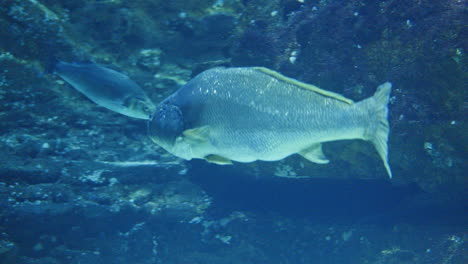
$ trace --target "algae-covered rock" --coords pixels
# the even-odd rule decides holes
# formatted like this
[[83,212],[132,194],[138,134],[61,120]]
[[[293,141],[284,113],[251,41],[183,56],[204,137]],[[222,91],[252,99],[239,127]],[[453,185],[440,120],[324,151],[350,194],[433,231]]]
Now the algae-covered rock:
[[[0,188],[0,263],[7,263],[284,263],[392,263],[466,263],[466,222],[467,158],[466,19],[466,3],[462,1],[347,1],[245,0],[187,1],[3,0],[0,6]],[[326,165],[316,165],[295,154],[279,162],[236,163],[232,166],[220,167],[201,161],[183,161],[167,153],[148,138],[146,123],[117,115],[97,106],[47,71],[51,62],[57,59],[67,61],[90,61],[110,67],[127,75],[141,86],[154,102],[158,103],[199,73],[212,67],[265,66],[288,76],[339,93],[356,101],[370,96],[378,84],[391,80],[389,157],[394,177],[389,181],[379,158],[370,144],[359,142],[324,143],[324,152],[331,162]]]

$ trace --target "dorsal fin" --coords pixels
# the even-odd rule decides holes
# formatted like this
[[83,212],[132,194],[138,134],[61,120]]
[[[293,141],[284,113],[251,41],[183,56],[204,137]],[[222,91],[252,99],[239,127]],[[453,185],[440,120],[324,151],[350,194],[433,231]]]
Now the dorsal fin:
[[333,98],[344,102],[348,104],[353,104],[354,102],[352,100],[345,97],[339,94],[330,91],[324,90],[320,88],[313,85],[301,82],[292,78],[287,77],[273,70],[263,67],[253,67],[253,69],[261,72],[271,76],[277,79],[288,83],[297,86],[301,88],[315,92],[321,95]]

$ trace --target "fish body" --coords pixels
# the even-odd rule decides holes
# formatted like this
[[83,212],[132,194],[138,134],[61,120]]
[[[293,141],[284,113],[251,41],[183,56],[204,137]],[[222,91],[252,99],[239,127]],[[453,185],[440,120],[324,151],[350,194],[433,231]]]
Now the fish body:
[[159,104],[149,123],[150,136],[154,141],[173,154],[184,159],[201,158],[217,164],[229,164],[233,161],[250,162],[257,160],[276,161],[296,153],[315,163],[326,164],[328,160],[322,152],[321,143],[338,140],[353,139],[369,140],[373,143],[382,159],[390,177],[391,173],[387,158],[387,142],[389,130],[387,118],[387,107],[391,86],[390,82],[379,86],[374,96],[356,103],[342,96],[284,76],[267,68],[251,67],[249,68],[214,68],[201,73],[172,95]]
[[155,106],[143,90],[133,81],[127,76],[111,69],[92,63],[70,63],[59,61],[54,68],[54,73],[58,75],[77,90],[97,104],[108,109],[127,116],[142,119],[149,119],[150,114],[155,111]]

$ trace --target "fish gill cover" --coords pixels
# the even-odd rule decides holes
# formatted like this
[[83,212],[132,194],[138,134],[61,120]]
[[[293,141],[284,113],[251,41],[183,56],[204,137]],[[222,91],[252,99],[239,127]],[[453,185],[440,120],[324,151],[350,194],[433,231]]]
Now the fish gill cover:
[[[177,0],[173,1],[69,0],[1,0],[0,9],[0,263],[38,264],[75,263],[215,263],[317,263],[322,264],[467,263],[467,124],[466,0],[433,1],[291,0]],[[125,117],[95,105],[56,76],[44,73],[52,58],[70,62],[91,61],[127,76],[141,87],[154,104],[159,103],[201,72],[216,67],[264,67],[305,83],[312,84],[358,102],[372,95],[379,84],[390,80],[393,85],[389,108],[389,160],[394,177],[390,182],[372,144],[356,141],[324,143],[323,151],[330,161],[327,165],[313,164],[296,155],[274,162],[236,163],[232,166],[219,166],[200,161],[183,161],[154,144],[148,136],[145,121]]]

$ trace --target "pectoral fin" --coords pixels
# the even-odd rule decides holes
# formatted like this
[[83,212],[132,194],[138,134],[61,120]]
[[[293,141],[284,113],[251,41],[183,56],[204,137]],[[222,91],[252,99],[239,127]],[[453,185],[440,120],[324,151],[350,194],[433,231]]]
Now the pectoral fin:
[[322,150],[322,144],[320,143],[316,143],[318,144],[314,144],[298,153],[306,159],[312,162],[320,164],[325,164],[329,163],[329,161],[324,154]]
[[199,127],[191,129],[186,130],[182,133],[186,140],[196,143],[205,143],[209,141],[209,126],[201,126],[203,127]]
[[209,162],[212,163],[220,165],[231,165],[233,164],[231,160],[221,156],[215,155],[212,154],[212,155],[205,156],[204,159]]

